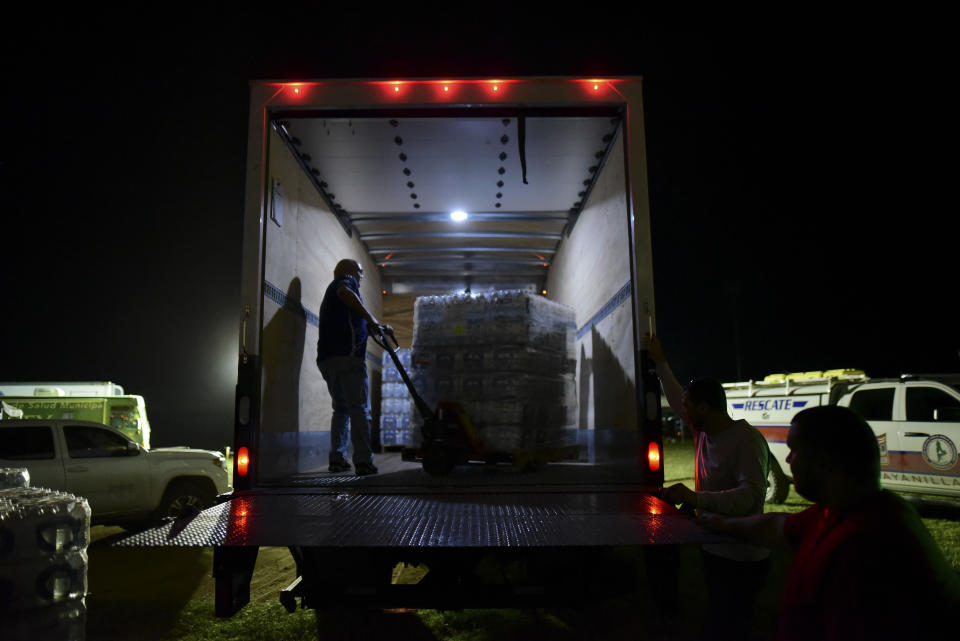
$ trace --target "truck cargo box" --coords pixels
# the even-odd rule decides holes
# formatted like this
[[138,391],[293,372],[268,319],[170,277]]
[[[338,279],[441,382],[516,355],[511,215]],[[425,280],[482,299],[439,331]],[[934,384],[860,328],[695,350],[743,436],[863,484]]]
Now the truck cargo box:
[[[247,255],[259,260],[245,260],[244,294],[260,332],[247,323],[244,352],[258,356],[259,413],[245,429],[251,460],[248,476],[237,484],[281,486],[314,473],[326,485],[331,402],[315,362],[319,303],[340,258],[355,258],[364,268],[362,291],[365,302],[384,323],[384,299],[473,294],[522,289],[573,309],[571,388],[576,388],[574,420],[585,466],[618,468],[623,482],[646,483],[649,470],[637,464],[649,445],[638,426],[637,335],[654,308],[638,80],[624,79],[587,82],[568,79],[531,79],[507,81],[267,83],[253,86],[267,121],[257,122],[250,160],[263,162],[250,177]],[[451,374],[450,400],[469,400],[494,381],[472,375],[465,389],[463,376]],[[378,400],[382,354],[371,342],[367,363],[374,400]],[[517,380],[503,398],[530,397],[536,386]],[[491,323],[471,327],[465,317],[456,338],[495,329]],[[502,333],[530,330],[515,326],[491,335],[489,345],[514,343]],[[529,344],[548,348],[555,335],[529,336]],[[414,330],[438,335],[425,317]],[[451,221],[452,211],[464,211],[467,221]],[[628,113],[624,97],[634,97],[634,111]],[[391,484],[385,474],[377,482]]]
[[[660,393],[651,365],[639,351],[640,337],[652,324],[655,313],[640,78],[519,78],[480,80],[338,80],[252,83],[242,279],[233,495],[195,520],[128,539],[129,544],[217,546],[218,612],[228,614],[241,605],[258,545],[293,547],[303,579],[328,598],[389,593],[389,570],[397,561],[427,562],[439,578],[432,597],[447,594],[471,572],[468,566],[486,554],[520,550],[548,567],[556,554],[590,565],[593,552],[619,545],[677,544],[711,538],[654,496],[663,483]],[[575,445],[575,456],[528,467],[508,457],[469,463],[438,479],[392,450],[377,454],[378,475],[329,474],[331,400],[316,364],[319,307],[338,260],[352,257],[363,267],[362,298],[376,317],[399,328],[400,348],[410,348],[418,331],[435,338],[410,355],[434,368],[422,391],[432,402],[453,401],[505,428],[496,435],[498,451],[530,445],[515,438],[516,433],[551,433]],[[570,310],[563,331],[514,323],[507,328],[473,313],[476,299]],[[371,565],[360,585],[318,585],[317,565],[346,559]],[[430,296],[463,301],[463,317],[453,326],[430,326]],[[380,406],[382,351],[370,342],[367,359],[375,430]],[[486,389],[480,405],[470,406],[471,395]],[[521,594],[509,585],[504,598]],[[571,398],[562,405],[542,399]],[[537,580],[549,585],[549,571]]]

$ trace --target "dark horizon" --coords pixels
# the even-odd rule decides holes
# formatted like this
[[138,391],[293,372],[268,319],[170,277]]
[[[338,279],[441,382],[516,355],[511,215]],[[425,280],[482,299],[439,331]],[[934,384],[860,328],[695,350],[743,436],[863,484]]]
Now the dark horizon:
[[344,29],[323,29],[324,55],[318,55],[314,40],[283,33],[260,40],[252,15],[242,11],[216,21],[216,28],[177,23],[151,37],[98,23],[86,31],[65,20],[19,32],[8,46],[7,121],[1,166],[4,209],[4,353],[0,361],[0,380],[111,380],[145,397],[156,444],[219,447],[230,444],[239,325],[240,243],[250,78],[304,79],[330,77],[475,77],[539,75],[643,75],[658,328],[678,378],[709,375],[724,381],[759,379],[776,372],[858,368],[877,378],[908,372],[960,372],[960,340],[950,313],[953,236],[934,194],[945,172],[924,149],[939,133],[935,110],[925,119],[911,110],[923,104],[935,67],[919,65],[877,31],[852,23],[819,27],[814,20],[762,32],[731,21],[666,28],[638,17],[594,32],[579,27],[580,48],[571,48],[567,32],[547,32],[520,21],[483,34],[483,27],[413,31],[393,24],[362,25],[355,11],[331,18]]

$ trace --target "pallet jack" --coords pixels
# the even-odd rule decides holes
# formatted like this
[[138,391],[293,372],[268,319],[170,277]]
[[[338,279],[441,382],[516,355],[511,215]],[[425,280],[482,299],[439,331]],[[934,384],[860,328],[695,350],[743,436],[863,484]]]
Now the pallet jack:
[[432,410],[416,389],[396,353],[399,345],[392,330],[386,333],[380,330],[370,335],[372,339],[389,354],[408,389],[423,421],[421,428],[422,442],[420,448],[404,448],[400,454],[404,461],[421,461],[424,470],[431,476],[440,477],[449,475],[456,466],[475,461],[491,464],[508,463],[520,469],[531,469],[548,462],[576,459],[579,454],[579,445],[507,452],[490,451],[484,445],[476,429],[463,406],[457,401],[439,401],[436,410]]

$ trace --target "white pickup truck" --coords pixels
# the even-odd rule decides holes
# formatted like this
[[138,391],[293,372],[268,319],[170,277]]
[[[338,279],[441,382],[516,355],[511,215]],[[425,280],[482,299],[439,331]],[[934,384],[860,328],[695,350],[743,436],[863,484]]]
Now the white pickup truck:
[[228,491],[228,475],[223,453],[179,447],[146,450],[114,428],[80,420],[0,420],[0,467],[28,468],[31,486],[62,490],[89,499],[93,523],[130,526],[192,514],[212,504],[216,495]]
[[785,459],[789,451],[786,440],[792,417],[804,408],[832,404],[849,407],[860,414],[870,425],[877,437],[881,455],[881,482],[888,489],[949,496],[960,496],[960,462],[957,457],[960,440],[960,375],[905,375],[898,379],[872,379],[858,370],[832,370],[824,372],[811,372],[771,376],[764,380],[724,384],[729,414],[734,418],[747,420],[765,436],[777,465],[771,464],[767,502],[782,502],[788,494],[790,469]]

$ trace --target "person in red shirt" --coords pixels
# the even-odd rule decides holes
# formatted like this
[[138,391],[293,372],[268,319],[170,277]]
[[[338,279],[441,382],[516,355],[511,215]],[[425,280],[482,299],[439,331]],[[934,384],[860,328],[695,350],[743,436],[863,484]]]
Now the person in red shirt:
[[816,503],[796,514],[774,513],[733,518],[710,514],[700,515],[698,522],[710,529],[767,546],[788,545],[795,554],[785,585],[776,638],[783,640],[817,639],[849,641],[859,639],[930,640],[951,631],[953,615],[960,604],[960,580],[912,507],[899,496],[881,488],[879,450],[874,432],[864,420],[847,407],[826,406],[807,409],[794,416],[787,441],[791,451],[788,458],[797,492]]

